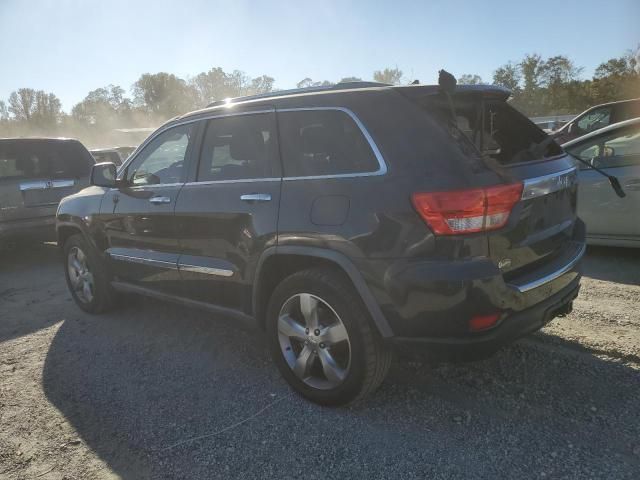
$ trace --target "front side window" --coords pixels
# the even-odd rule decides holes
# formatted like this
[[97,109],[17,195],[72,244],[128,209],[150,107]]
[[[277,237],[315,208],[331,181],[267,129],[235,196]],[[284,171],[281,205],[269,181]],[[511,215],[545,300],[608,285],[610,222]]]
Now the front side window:
[[130,185],[137,186],[177,183],[181,181],[184,173],[184,165],[189,145],[193,140],[195,128],[193,123],[172,128],[158,135],[143,149],[126,169],[126,179]]
[[279,112],[280,142],[285,177],[298,177],[376,172],[379,168],[379,164],[367,140],[352,118],[344,112],[337,110],[301,110],[299,111]]
[[577,125],[580,132],[585,133],[591,132],[609,125],[610,123],[611,111],[611,107],[603,107],[594,110],[588,113],[578,120]]
[[607,135],[603,135],[574,147],[570,147],[568,151],[573,155],[587,161],[592,165],[601,168],[609,168],[636,165],[640,165],[640,124],[635,126],[614,132]]
[[267,178],[277,176],[279,172],[278,166],[278,152],[275,133],[275,125],[274,114],[270,113],[238,115],[209,120],[207,125],[201,153],[197,181],[217,181]]

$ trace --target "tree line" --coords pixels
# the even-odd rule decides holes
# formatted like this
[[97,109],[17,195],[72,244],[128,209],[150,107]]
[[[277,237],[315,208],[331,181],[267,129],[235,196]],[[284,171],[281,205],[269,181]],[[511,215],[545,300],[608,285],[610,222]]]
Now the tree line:
[[[54,93],[28,88],[21,88],[11,93],[6,101],[0,100],[0,136],[33,135],[62,135],[76,137],[91,144],[108,144],[113,138],[111,134],[114,129],[156,126],[167,119],[185,112],[206,106],[210,102],[232,97],[270,92],[274,90],[275,79],[267,75],[251,77],[240,71],[225,72],[222,68],[216,67],[185,80],[173,74],[164,72],[142,74],[127,92],[119,85],[110,85],[91,91],[67,113],[62,110],[61,102]],[[530,116],[578,113],[592,105],[609,101],[640,97],[640,47],[619,57],[607,60],[597,67],[591,79],[581,79],[582,69],[566,56],[560,55],[544,58],[537,54],[528,54],[518,61],[511,61],[495,69],[490,83],[511,89],[513,95],[511,101],[514,106]],[[374,71],[372,77],[374,81],[392,84],[406,84],[414,80],[404,76],[402,71],[396,67]],[[307,77],[299,81],[296,86],[300,88],[332,85],[336,83],[363,80],[357,77],[346,77],[335,82],[328,80],[314,80]],[[486,83],[479,75],[463,74],[457,79],[460,84],[475,84]]]

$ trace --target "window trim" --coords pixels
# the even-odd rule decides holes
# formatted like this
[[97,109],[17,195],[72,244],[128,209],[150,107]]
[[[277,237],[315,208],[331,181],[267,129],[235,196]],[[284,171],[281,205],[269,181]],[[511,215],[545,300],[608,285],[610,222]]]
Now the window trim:
[[342,178],[352,178],[385,175],[388,171],[386,163],[382,155],[375,142],[366,128],[354,112],[347,108],[343,107],[297,107],[293,108],[276,109],[276,113],[285,112],[310,111],[339,111],[347,114],[360,130],[373,152],[379,166],[378,170],[370,172],[360,172],[337,174],[317,175],[286,177],[283,175],[282,181],[307,180]]
[[[342,174],[319,175],[315,176],[278,177],[236,179],[204,181],[188,181],[177,185],[188,186],[233,183],[245,183],[265,181],[285,181],[364,177],[385,175],[388,171],[387,165],[377,145],[363,123],[353,111],[344,107],[328,106],[326,107],[313,107],[271,108],[225,113],[213,113],[172,123],[161,127],[149,136],[129,157],[118,169],[118,180],[122,178],[123,173],[131,162],[135,160],[143,149],[160,134],[172,128],[196,122],[206,122],[213,119],[235,116],[272,113],[276,113],[276,125],[280,125],[277,117],[277,112],[310,111],[340,111],[346,114],[352,119],[367,141],[375,156],[379,166],[378,170],[371,172],[365,172]],[[204,139],[196,137],[199,148]],[[167,184],[158,184],[153,187],[163,186]],[[198,153],[197,164],[200,160],[200,154]],[[279,156],[280,163],[282,160],[280,154]]]
[[[161,127],[153,133],[141,144],[137,148],[124,163],[117,167],[117,172],[116,179],[119,181],[125,177],[125,173],[132,162],[135,161],[148,145],[160,135],[174,128],[178,128],[195,122],[196,120],[170,125],[165,127]],[[188,171],[188,166],[191,162],[191,157],[193,156],[194,144],[198,139],[199,133],[198,126],[195,126],[193,132],[195,134],[194,141],[189,143],[185,152],[185,158],[184,162],[188,165],[182,176],[182,181],[169,183],[161,183],[148,185],[146,184],[132,184],[127,186],[127,188],[136,190],[141,189],[152,188],[171,187],[180,185],[184,185]],[[120,190],[118,186],[109,190]]]
[[[276,110],[272,108],[270,109],[266,109],[249,111],[226,113],[213,113],[209,115],[186,119],[174,123],[166,124],[160,127],[144,140],[119,168],[117,178],[119,180],[123,179],[123,174],[128,167],[140,154],[146,147],[151,142],[158,136],[170,129],[193,123],[210,120],[210,119],[241,115],[264,113],[271,113]],[[199,143],[198,134],[195,137],[196,143]],[[156,184],[159,185],[167,185],[165,184]],[[181,182],[180,186],[185,182]]]

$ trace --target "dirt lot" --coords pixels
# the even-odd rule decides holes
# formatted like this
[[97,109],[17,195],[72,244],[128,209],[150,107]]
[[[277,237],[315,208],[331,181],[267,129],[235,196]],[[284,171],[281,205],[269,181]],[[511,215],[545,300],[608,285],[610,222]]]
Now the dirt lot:
[[44,245],[33,249],[24,247],[0,254],[0,479],[163,478],[638,478],[640,455],[640,252],[620,249],[589,249],[583,287],[572,314],[483,362],[462,365],[434,364],[411,360],[396,361],[381,391],[365,402],[346,409],[321,408],[292,395],[270,361],[262,338],[226,319],[149,300],[135,301],[118,312],[98,317],[87,316],[74,306],[64,284],[56,246]]

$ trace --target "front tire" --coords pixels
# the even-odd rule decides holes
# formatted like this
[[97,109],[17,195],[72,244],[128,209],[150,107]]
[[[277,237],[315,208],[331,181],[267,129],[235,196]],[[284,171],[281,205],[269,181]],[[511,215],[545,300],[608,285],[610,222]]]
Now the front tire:
[[311,401],[325,405],[342,405],[355,402],[377,389],[384,379],[390,366],[392,354],[372,326],[370,316],[361,299],[349,281],[338,271],[328,268],[318,268],[298,272],[288,277],[277,286],[271,298],[267,313],[267,335],[273,359],[285,379],[299,393]]
[[115,305],[115,294],[109,282],[109,278],[103,261],[99,257],[94,249],[81,234],[76,234],[69,237],[64,244],[63,249],[65,277],[69,290],[76,304],[84,311],[95,314],[107,311]]

